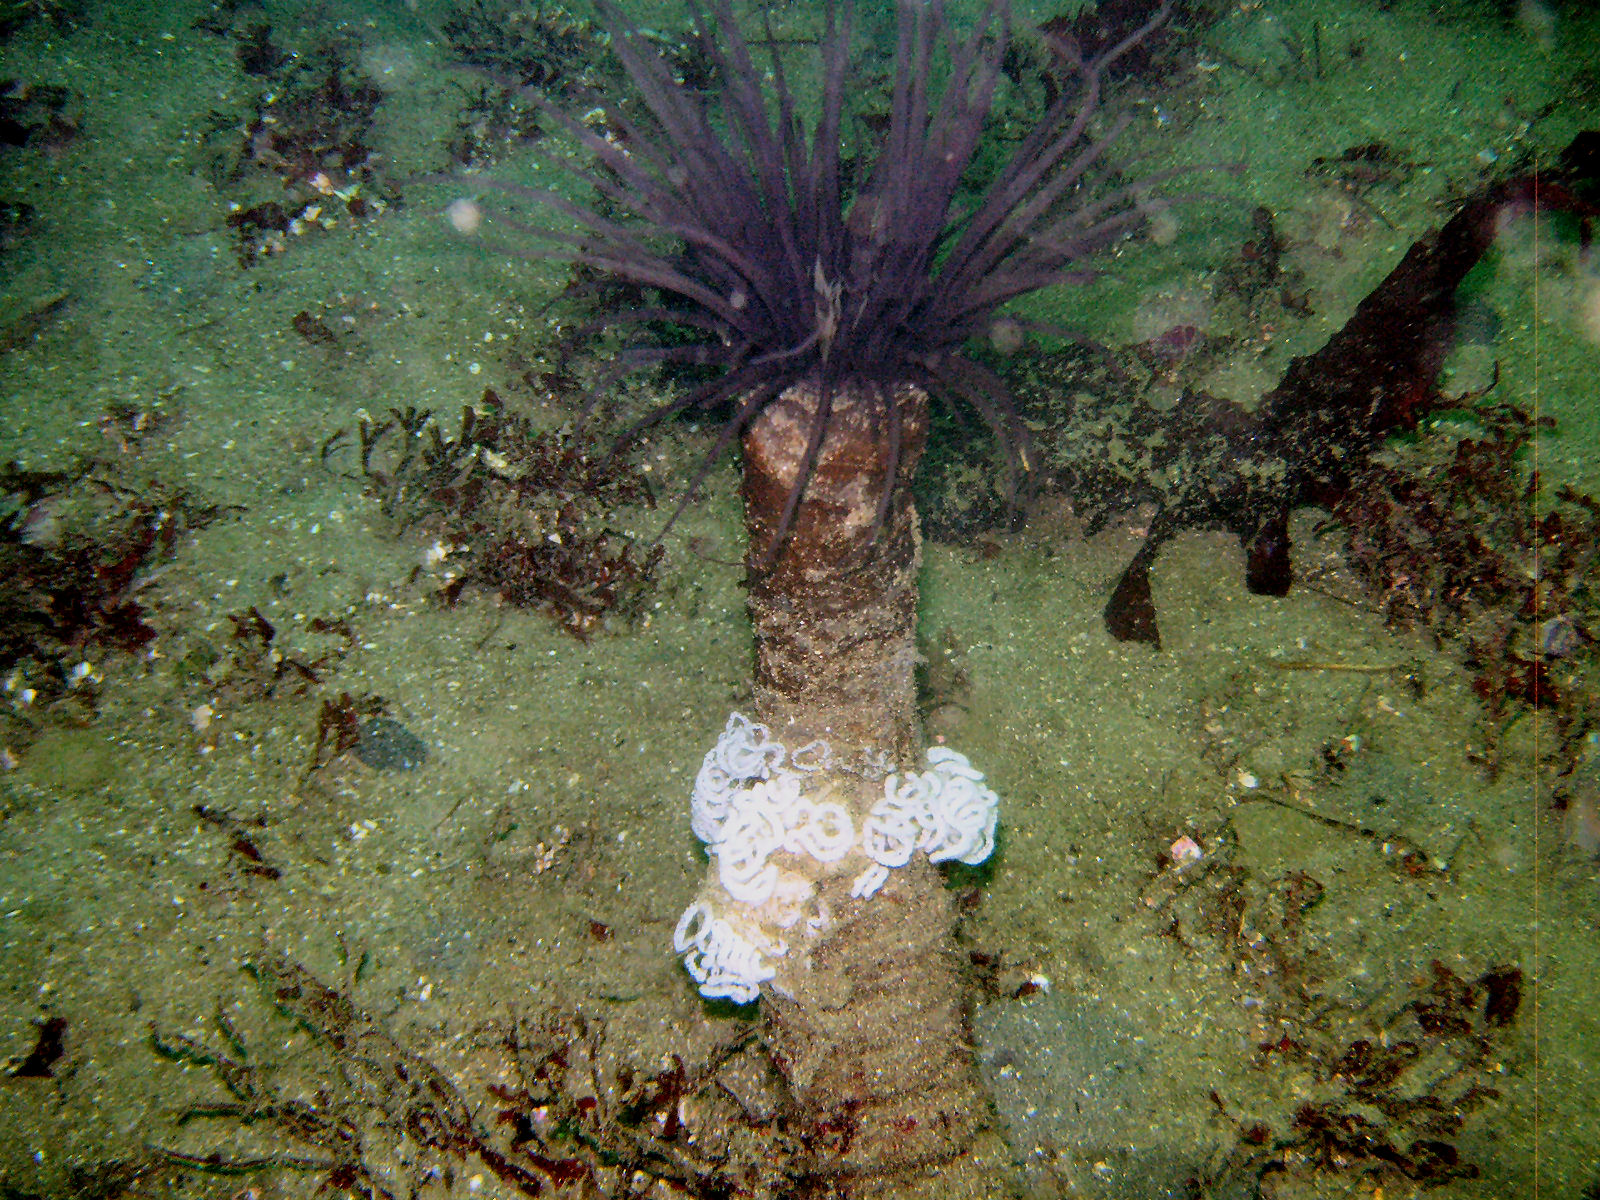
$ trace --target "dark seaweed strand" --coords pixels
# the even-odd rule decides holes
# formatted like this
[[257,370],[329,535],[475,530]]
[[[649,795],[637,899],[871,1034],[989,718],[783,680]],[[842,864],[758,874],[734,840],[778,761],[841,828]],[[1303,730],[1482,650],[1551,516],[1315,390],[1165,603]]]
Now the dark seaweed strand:
[[[705,341],[667,348],[633,347],[619,355],[618,369],[688,361],[721,367],[724,374],[663,404],[623,432],[619,445],[675,414],[734,402],[735,410],[658,538],[669,530],[720,455],[766,404],[793,384],[811,380],[821,396],[802,465],[769,547],[757,562],[770,564],[789,530],[821,445],[838,389],[855,385],[884,412],[894,487],[901,465],[901,422],[895,408],[895,384],[915,383],[941,399],[972,407],[997,438],[1012,494],[1029,465],[1026,430],[1000,377],[959,352],[962,344],[986,331],[1004,303],[1047,285],[1086,278],[1086,259],[1143,223],[1140,198],[1174,172],[1163,172],[1095,195],[1090,183],[1125,120],[1097,139],[1088,135],[1108,66],[1167,20],[1172,0],[1164,0],[1140,30],[1090,60],[1060,38],[1046,41],[1080,80],[1077,90],[1064,90],[977,201],[959,212],[955,202],[990,115],[1011,25],[1008,0],[992,0],[964,38],[949,31],[942,0],[899,4],[890,121],[880,154],[851,201],[839,148],[848,88],[853,6],[828,1],[821,47],[821,113],[808,140],[769,26],[766,76],[735,20],[731,0],[690,4],[698,50],[723,80],[720,95],[709,103],[676,78],[666,59],[610,0],[596,0],[613,50],[644,105],[638,118],[594,95],[582,99],[605,113],[606,134],[544,97],[534,100],[593,157],[590,165],[562,164],[622,216],[610,217],[549,190],[490,183],[556,212],[572,225],[521,229],[572,260],[677,299],[595,323],[624,325],[669,318],[713,335]],[[941,48],[948,68],[942,88],[931,83]],[[879,499],[873,537],[888,514],[888,494]]]

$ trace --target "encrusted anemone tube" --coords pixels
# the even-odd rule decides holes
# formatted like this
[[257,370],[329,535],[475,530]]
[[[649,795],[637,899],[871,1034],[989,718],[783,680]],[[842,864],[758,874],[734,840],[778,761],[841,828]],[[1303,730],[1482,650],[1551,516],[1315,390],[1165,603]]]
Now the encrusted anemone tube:
[[1019,295],[1084,275],[1085,258],[1142,224],[1159,176],[1123,183],[1100,169],[1121,120],[1091,135],[1107,66],[1162,23],[1166,4],[1133,36],[1088,60],[1067,40],[1046,39],[1058,60],[1049,106],[994,174],[972,177],[1007,59],[1010,17],[1005,0],[993,0],[964,37],[949,30],[940,0],[900,3],[887,125],[859,173],[841,148],[852,126],[846,101],[871,89],[852,75],[850,6],[824,8],[815,123],[804,127],[776,37],[758,63],[724,0],[696,18],[696,59],[714,86],[700,92],[607,0],[598,0],[613,50],[637,90],[638,105],[598,99],[582,116],[544,107],[591,155],[568,169],[598,197],[588,207],[560,191],[502,187],[551,208],[561,223],[532,232],[581,265],[643,287],[660,297],[601,324],[676,323],[688,340],[615,352],[617,369],[681,363],[721,368],[622,435],[696,408],[730,412],[707,462],[740,440],[754,662],[753,723],[735,718],[718,747],[726,784],[697,789],[695,828],[715,852],[705,884],[677,928],[674,941],[700,987],[712,998],[762,1002],[764,1043],[791,1096],[784,1125],[800,1155],[793,1172],[840,1196],[932,1188],[945,1195],[1003,1194],[1008,1152],[994,1133],[967,1026],[967,995],[952,903],[935,861],[982,861],[993,847],[995,795],[962,756],[937,750],[923,760],[914,675],[920,536],[909,484],[925,446],[932,399],[968,405],[987,422],[1013,475],[1028,469],[1027,437],[1001,380],[962,351],[970,340],[1014,341],[1027,323],[1000,310]]

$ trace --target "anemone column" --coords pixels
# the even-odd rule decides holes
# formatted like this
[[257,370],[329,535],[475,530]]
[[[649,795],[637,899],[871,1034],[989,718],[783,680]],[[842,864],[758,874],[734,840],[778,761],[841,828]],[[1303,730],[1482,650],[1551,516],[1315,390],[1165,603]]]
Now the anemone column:
[[[800,383],[763,409],[744,435],[744,486],[751,580],[749,604],[756,640],[755,699],[757,718],[789,747],[822,740],[831,750],[825,786],[861,824],[891,771],[909,771],[922,746],[914,680],[920,534],[908,482],[926,441],[928,400],[920,389],[853,384],[837,390],[825,415],[817,385]],[[955,912],[936,870],[921,858],[899,870],[869,899],[854,898],[848,871],[822,871],[815,884],[827,925],[804,955],[783,959],[774,986],[763,990],[768,1048],[792,1092],[813,1175],[859,1176],[901,1173],[948,1160],[965,1151],[991,1114],[968,1040],[964,983],[954,939]],[[774,557],[771,547],[803,476],[804,486]],[[825,431],[807,472],[808,447],[820,419]]]
[[[907,486],[927,439],[928,400],[921,390],[909,387],[871,392],[862,384],[842,386],[833,393],[823,436],[793,515],[774,555],[773,546],[803,471],[822,396],[815,384],[802,383],[791,387],[754,417],[743,438],[745,515],[748,533],[749,603],[756,641],[755,698],[758,717],[791,746],[819,737],[839,749],[874,749],[903,766],[920,750],[920,726],[915,705],[915,630],[921,545],[915,509]],[[887,395],[898,411],[898,434],[892,434]],[[885,489],[893,489],[879,528],[878,514]]]

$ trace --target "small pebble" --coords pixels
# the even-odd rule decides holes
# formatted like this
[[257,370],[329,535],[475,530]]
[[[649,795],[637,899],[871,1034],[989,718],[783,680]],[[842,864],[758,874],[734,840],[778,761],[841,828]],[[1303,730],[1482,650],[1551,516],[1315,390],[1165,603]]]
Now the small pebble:
[[376,770],[410,770],[422,765],[427,756],[427,745],[397,721],[383,717],[375,717],[364,723],[354,753],[363,764]]

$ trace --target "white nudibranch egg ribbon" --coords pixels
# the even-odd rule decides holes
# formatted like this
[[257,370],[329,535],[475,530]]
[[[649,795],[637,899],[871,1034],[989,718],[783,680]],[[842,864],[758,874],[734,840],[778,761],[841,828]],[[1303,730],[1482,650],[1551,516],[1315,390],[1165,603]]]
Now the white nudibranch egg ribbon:
[[[818,740],[792,753],[766,727],[734,712],[697,775],[691,802],[691,827],[715,859],[717,879],[726,898],[705,892],[685,911],[675,931],[674,946],[704,996],[748,1003],[777,972],[767,959],[787,955],[788,943],[763,931],[763,918],[785,929],[797,921],[757,911],[775,898],[790,906],[815,894],[815,883],[772,860],[780,852],[833,865],[857,850],[870,863],[853,881],[851,895],[865,900],[877,894],[894,869],[908,864],[919,849],[933,862],[981,863],[993,852],[999,799],[964,755],[941,745],[927,751],[927,770],[886,776],[882,795],[858,825],[844,803],[807,795],[809,779],[832,764],[828,745]],[[804,929],[813,937],[828,925],[820,909]]]
[[923,850],[931,862],[959,861],[973,866],[984,861],[993,852],[999,799],[964,755],[944,747],[932,747],[927,754],[929,769],[920,773],[892,774],[884,780],[884,797],[873,806],[863,824],[862,849],[874,865],[855,879],[851,895],[864,898],[873,896],[888,879],[890,870],[908,863],[917,849]]
[[757,998],[760,983],[773,977],[776,969],[767,964],[759,948],[737,931],[729,921],[714,915],[706,903],[698,901],[686,908],[675,929],[674,946],[703,995],[712,999],[727,998],[739,1003],[749,1003]]

